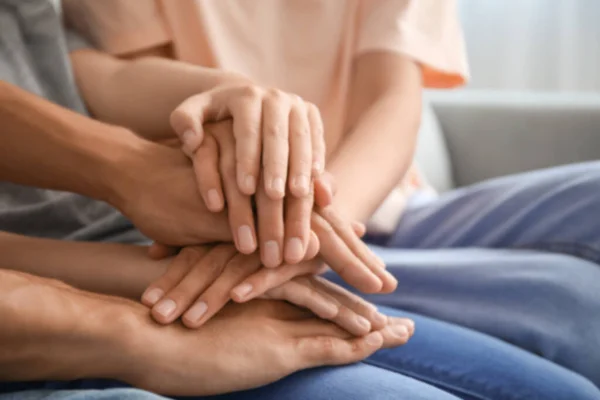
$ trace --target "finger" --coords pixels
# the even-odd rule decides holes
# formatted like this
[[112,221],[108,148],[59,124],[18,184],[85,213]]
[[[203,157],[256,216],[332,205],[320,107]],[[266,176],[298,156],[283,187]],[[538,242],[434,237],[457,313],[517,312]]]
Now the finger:
[[341,278],[352,286],[363,292],[370,293],[377,293],[381,291],[383,284],[379,277],[370,269],[353,253],[336,232],[334,228],[318,214],[313,212],[311,228],[315,231],[320,242],[320,254],[323,259]]
[[182,280],[192,267],[202,259],[209,250],[205,247],[185,247],[179,253],[169,265],[165,273],[157,280],[150,285],[145,291],[142,296],[141,301],[146,306],[151,307],[164,297],[164,295],[176,286]]
[[304,101],[299,98],[293,102],[289,116],[289,146],[290,152],[289,157],[289,188],[291,193],[297,197],[304,197],[309,194],[312,178],[312,155],[310,125],[307,115],[307,110]]
[[326,175],[322,175],[314,179],[314,200],[316,205],[321,208],[326,207],[333,202],[333,194],[332,189],[328,182],[323,179]]
[[199,146],[192,158],[197,183],[200,192],[208,209],[213,212],[219,212],[223,210],[224,204],[223,193],[221,183],[221,178],[219,172],[219,154],[217,142],[209,133],[204,138],[202,145]]
[[174,255],[178,253],[179,247],[169,246],[157,242],[153,242],[148,248],[148,256],[152,259],[156,260],[160,260]]
[[312,285],[312,277],[298,277],[293,280],[271,290],[265,294],[271,298],[284,300],[301,307],[307,308],[323,319],[329,320],[346,331],[355,336],[361,336],[365,335],[371,331],[372,326],[368,319],[341,303],[326,291],[319,287]]
[[261,119],[262,115],[262,90],[254,85],[240,88],[240,95],[235,97],[232,101],[231,106],[233,117],[233,128],[236,145],[236,173],[238,186],[244,195],[252,195],[256,192],[260,169],[262,141],[262,137],[261,133],[262,125]]
[[254,217],[250,197],[242,193],[236,183],[236,174],[235,147],[234,138],[230,135],[219,135],[218,140],[220,151],[220,169],[227,202],[227,207],[230,227],[233,234],[236,247],[242,254],[251,254],[256,250],[257,244],[254,223]]
[[262,110],[263,150],[262,156],[264,171],[265,190],[268,196],[274,200],[284,198],[288,168],[289,140],[288,142],[290,105],[286,96],[281,92],[277,90],[271,90],[263,101]]
[[353,230],[358,237],[362,238],[366,233],[366,225],[358,221],[353,221],[351,224]]
[[170,118],[171,126],[178,136],[182,143],[182,150],[191,158],[203,141],[204,132],[203,131],[203,123],[206,119],[206,114],[210,114],[220,109],[224,106],[217,101],[220,99],[213,99],[209,92],[190,97],[183,102],[171,113]]
[[262,295],[271,289],[279,286],[293,279],[294,277],[318,272],[322,264],[319,260],[313,260],[294,265],[284,265],[274,269],[262,268],[244,280],[244,282],[236,286],[231,292],[232,299],[237,302],[245,302]]
[[339,309],[338,302],[330,296],[313,288],[309,285],[307,285],[300,281],[289,281],[268,291],[265,295],[268,299],[283,300],[304,308],[308,309],[322,319],[331,319],[337,316]]
[[319,252],[320,246],[319,240],[318,239],[316,235],[313,231],[310,231],[309,240],[305,256],[305,260],[311,260],[316,257]]
[[323,122],[317,106],[311,103],[307,103],[308,118],[310,127],[313,162],[312,168],[314,176],[318,176],[324,172],[325,164],[326,147],[325,146],[324,131]]
[[309,368],[327,365],[339,365],[355,363],[368,357],[381,348],[384,342],[381,332],[372,332],[365,336],[349,339],[345,339],[329,336],[325,336],[307,337],[296,339],[295,352],[303,357],[303,363],[302,368]]
[[[351,313],[353,318],[355,318],[361,327],[365,326],[364,320],[368,321],[369,325],[369,330],[373,329],[378,330],[384,328],[388,322],[388,317],[378,312],[375,306],[359,296],[354,294],[342,287],[322,277],[316,276],[312,276],[305,279],[310,279],[311,284],[318,290],[327,294],[338,301],[340,305],[349,310],[349,317]],[[338,321],[333,321],[337,323]]]
[[230,260],[236,253],[234,247],[227,245],[222,245],[212,248],[202,259],[195,263],[182,280],[172,289],[157,303],[153,307],[151,311],[152,316],[157,322],[165,324],[171,323],[176,319],[181,316],[207,287],[215,281]]
[[[330,206],[317,211],[331,226],[335,232],[352,252],[381,280],[382,284],[379,292],[389,293],[395,290],[397,286],[397,282],[394,276],[385,270],[385,264],[382,259],[377,256],[354,232],[352,226],[339,215],[335,211],[333,207]],[[329,258],[324,260],[329,262]]]
[[194,303],[184,314],[181,321],[189,328],[197,328],[201,326],[224,307],[230,299],[230,290],[261,267],[259,256],[253,255],[248,256],[239,254],[230,260],[225,268],[218,278],[200,295]]
[[378,331],[382,334],[383,339],[383,343],[382,347],[389,348],[395,347],[406,344],[410,338],[411,335],[407,326],[401,323],[391,323],[382,329]]
[[415,330],[415,325],[414,321],[408,318],[394,317],[388,317],[388,324],[391,325],[395,325],[397,324],[404,325],[407,329],[409,337],[413,337]]
[[265,267],[270,268],[278,267],[282,263],[283,257],[284,233],[284,203],[283,199],[273,200],[265,192],[263,177],[261,176],[260,184],[256,196],[258,235],[260,244],[261,259]]
[[285,203],[285,247],[284,258],[286,263],[293,264],[302,261],[305,257],[311,230],[310,225],[313,206],[313,192],[311,183],[311,190],[309,195],[301,197],[287,197]]

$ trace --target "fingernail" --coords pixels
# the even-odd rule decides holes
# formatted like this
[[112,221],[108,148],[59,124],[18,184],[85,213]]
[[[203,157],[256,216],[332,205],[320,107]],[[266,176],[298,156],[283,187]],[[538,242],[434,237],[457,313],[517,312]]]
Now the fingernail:
[[252,253],[255,249],[256,245],[254,239],[251,228],[247,225],[244,225],[238,228],[238,238],[239,250],[245,253]]
[[303,175],[298,175],[300,176],[295,177],[293,182],[293,186],[297,189],[301,190],[303,194],[304,193],[307,193],[309,188],[307,187],[309,186],[307,177]]
[[187,129],[182,135],[181,139],[184,145],[189,143],[193,140],[196,135],[194,131],[190,129]]
[[160,301],[153,309],[159,314],[166,318],[167,317],[173,313],[176,308],[176,304],[173,300],[169,299],[165,299],[165,300]]
[[206,303],[204,302],[198,302],[188,310],[185,314],[185,318],[190,321],[193,322],[198,322],[206,312],[208,307]]
[[235,295],[239,298],[242,299],[244,298],[252,292],[253,288],[253,286],[249,283],[243,283],[232,290]]
[[244,182],[245,187],[248,192],[255,192],[256,188],[256,181],[253,175],[246,175]]
[[388,319],[386,318],[388,317],[378,312],[375,312],[372,317],[373,321],[378,325],[383,325],[387,324]]
[[143,301],[148,304],[152,306],[160,300],[164,295],[164,291],[158,288],[152,288],[144,293],[142,297]]
[[296,263],[301,261],[304,256],[303,251],[303,246],[302,241],[298,238],[292,238],[288,240],[287,245],[285,251],[286,252],[285,257],[288,262],[292,263]]
[[280,194],[285,194],[285,190],[284,183],[283,179],[278,177],[278,178],[273,179],[271,182],[271,189],[276,192]]
[[207,200],[208,206],[210,210],[215,211],[219,210],[221,208],[222,202],[221,197],[216,189],[210,189],[207,193]]
[[414,332],[415,326],[415,324],[413,320],[408,319],[408,320],[405,321],[405,327],[406,325],[408,330],[410,334],[410,332]]
[[375,346],[380,347],[383,343],[383,337],[377,332],[372,332],[365,336],[365,340],[367,344],[371,346]]
[[390,326],[390,329],[395,336],[400,337],[407,337],[409,334],[408,330],[406,326],[401,324],[397,324]]
[[266,266],[270,267],[274,267],[278,266],[281,262],[281,257],[279,247],[277,241],[272,240],[264,243],[264,258],[265,256],[264,262]]
[[368,330],[372,329],[371,328],[371,325],[369,321],[365,318],[361,316],[356,316],[355,320],[359,326]]

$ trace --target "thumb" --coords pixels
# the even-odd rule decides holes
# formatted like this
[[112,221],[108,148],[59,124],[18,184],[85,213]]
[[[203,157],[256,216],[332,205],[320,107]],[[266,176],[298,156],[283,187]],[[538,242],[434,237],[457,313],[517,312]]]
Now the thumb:
[[333,177],[329,172],[325,172],[314,180],[314,190],[315,202],[318,207],[324,208],[331,204],[336,191],[335,184]]
[[177,254],[179,248],[175,247],[169,246],[156,242],[153,242],[151,246],[148,249],[148,253],[149,257],[155,260],[159,260]]
[[172,128],[182,142],[182,149],[187,156],[191,157],[199,147],[201,145],[204,135],[203,125],[205,121],[211,120],[214,116],[218,114],[218,110],[222,108],[218,101],[219,97],[212,96],[209,92],[189,97],[177,107],[170,115],[170,123]]
[[384,342],[382,334],[376,331],[360,337],[345,339],[329,336],[315,336],[298,339],[298,347],[299,353],[303,359],[304,363],[303,367],[308,368],[329,365],[340,365],[358,362],[368,357],[381,348]]

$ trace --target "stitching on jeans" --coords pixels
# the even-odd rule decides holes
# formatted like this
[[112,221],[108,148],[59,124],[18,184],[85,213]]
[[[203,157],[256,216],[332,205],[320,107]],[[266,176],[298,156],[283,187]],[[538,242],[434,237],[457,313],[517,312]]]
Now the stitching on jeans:
[[535,243],[513,246],[511,248],[518,249],[543,250],[550,252],[564,254],[573,256],[596,263],[600,263],[600,250],[590,245],[574,242],[537,242]]
[[[441,389],[447,389],[462,393],[483,400],[529,400],[535,397],[528,395],[524,397],[515,395],[506,391],[501,387],[495,386],[483,381],[474,379],[463,375],[453,373],[446,369],[441,369],[431,364],[424,363],[420,360],[403,357],[402,360],[395,359],[395,363],[402,363],[396,370],[397,364],[393,368],[383,363],[369,359],[362,361],[364,362],[394,372],[399,372],[406,375],[437,387]],[[443,381],[436,380],[430,377],[417,373],[411,367],[417,367],[428,372],[457,381],[472,387],[477,387],[489,394],[480,395],[462,387],[456,386],[456,384]],[[497,395],[503,396],[500,399]],[[397,369],[402,369],[400,372]]]

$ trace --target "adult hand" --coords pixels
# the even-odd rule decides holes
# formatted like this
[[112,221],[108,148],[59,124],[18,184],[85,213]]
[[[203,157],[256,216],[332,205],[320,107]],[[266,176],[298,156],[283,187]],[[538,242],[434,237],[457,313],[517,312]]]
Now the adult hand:
[[[286,181],[293,196],[302,197],[308,194],[312,176],[317,176],[323,171],[325,159],[325,146],[323,134],[323,125],[318,108],[313,104],[302,100],[299,96],[276,89],[264,88],[248,82],[243,83],[228,83],[191,97],[182,103],[171,115],[171,125],[178,134],[183,144],[183,151],[196,161],[203,160],[196,152],[205,138],[203,125],[207,122],[220,121],[227,118],[233,118],[233,133],[235,145],[235,161],[234,180],[243,194],[250,195],[255,194],[261,170],[263,170],[263,185],[268,197],[274,200],[283,198],[286,192]],[[216,205],[223,196],[219,185],[203,180],[199,180],[199,187],[205,198]]]
[[[194,396],[218,394],[252,388],[273,382],[299,370],[320,366],[349,364],[362,360],[381,348],[398,346],[406,342],[402,321],[393,320],[382,330],[372,332],[362,337],[356,337],[334,325],[296,307],[282,302],[263,300],[255,300],[244,304],[230,304],[198,330],[183,329],[180,325],[174,324],[158,329],[145,318],[142,326],[132,326],[130,331],[131,348],[127,350],[129,364],[122,368],[130,372],[121,379],[134,386],[169,396]],[[402,327],[397,335],[397,325]]]
[[[323,271],[323,264],[317,260],[313,260],[294,265],[285,265],[275,269],[262,268],[258,255],[245,255],[237,253],[231,245],[199,246],[185,248],[172,260],[165,273],[148,287],[142,297],[142,302],[152,308],[151,313],[156,321],[163,324],[170,324],[181,316],[183,324],[190,328],[198,328],[221,310],[232,298],[239,302],[244,302],[263,295],[267,298],[284,300],[310,310],[320,317],[334,322],[344,329],[356,335],[364,335],[373,329],[381,329],[386,326],[387,318],[376,311],[376,308],[361,298],[326,280],[311,275]],[[316,248],[310,252],[316,254]]]
[[150,238],[167,245],[180,246],[219,241],[231,241],[232,237],[225,212],[213,213],[207,209],[196,187],[196,179],[190,160],[178,150],[139,139],[132,151],[122,163],[122,174],[115,179],[113,185],[117,187],[116,196],[111,200],[111,204],[120,210],[144,234]]

